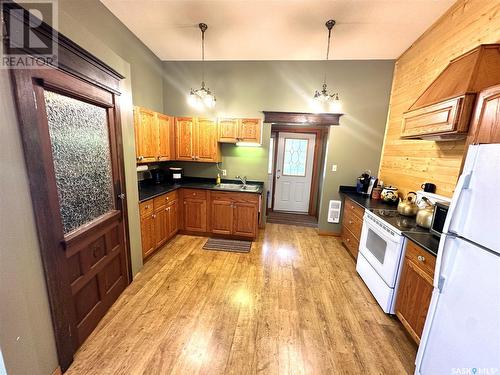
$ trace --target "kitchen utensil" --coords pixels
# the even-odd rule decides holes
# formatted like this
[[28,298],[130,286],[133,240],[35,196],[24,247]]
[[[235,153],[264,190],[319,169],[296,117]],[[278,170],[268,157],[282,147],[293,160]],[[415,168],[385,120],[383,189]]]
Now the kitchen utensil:
[[398,205],[397,210],[399,214],[406,216],[415,216],[417,213],[419,208],[418,207],[416,203],[416,196],[417,196],[415,192],[409,192],[404,199],[400,199]]
[[434,210],[434,206],[430,200],[425,197],[422,197],[422,200],[425,204],[425,206],[419,209],[417,213],[416,220],[417,225],[424,228],[428,228],[427,229],[431,227]]
[[384,187],[381,193],[381,197],[383,201],[390,203],[395,203],[397,202],[399,198],[398,193],[398,188],[394,186],[388,186]]
[[436,191],[436,185],[432,183],[427,183],[429,182],[422,184],[421,187],[422,188],[424,192],[435,193]]

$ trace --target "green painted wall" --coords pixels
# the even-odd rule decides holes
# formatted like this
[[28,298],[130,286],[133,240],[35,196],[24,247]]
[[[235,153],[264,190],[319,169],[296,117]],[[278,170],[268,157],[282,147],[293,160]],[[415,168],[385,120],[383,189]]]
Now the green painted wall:
[[[201,62],[164,62],[164,109],[167,114],[179,116],[185,115],[214,116],[262,117],[262,110],[310,112],[309,101],[315,90],[321,87],[325,63],[318,61],[222,61],[218,62],[206,62],[206,83],[217,96],[217,108],[209,113],[197,113],[187,105],[186,96],[190,88],[199,88],[201,77]],[[319,224],[320,230],[338,232],[340,226],[326,223],[328,200],[339,198],[338,191],[339,185],[353,185],[356,177],[365,169],[378,170],[388,108],[394,61],[367,60],[363,61],[331,61],[326,65],[329,85],[333,89],[338,90],[343,101],[345,114],[341,119],[340,127],[332,127],[329,134],[326,157],[325,170],[320,172],[322,178],[320,199]],[[263,147],[259,149],[246,149],[224,144],[222,150],[222,168],[228,170],[228,178],[240,174],[262,181],[267,181],[267,169],[270,126],[266,123],[263,134]],[[183,163],[187,175],[215,177],[218,171],[214,165],[200,165],[196,163]],[[337,164],[338,172],[331,172],[332,164]]]
[[[8,373],[15,375],[51,375],[57,366],[57,358],[43,271],[41,262],[25,164],[15,111],[10,81],[7,70],[0,70],[0,112],[2,116],[2,125],[0,129],[0,147],[4,178],[0,179],[0,236],[2,243],[0,250],[0,299],[8,302],[0,305],[0,346]],[[162,65],[160,61],[97,0],[63,1],[59,0],[59,30],[126,77],[121,83],[121,116],[125,163],[125,176],[127,188],[128,213],[133,274],[137,273],[142,266],[136,166],[132,108],[132,103],[163,111]]]

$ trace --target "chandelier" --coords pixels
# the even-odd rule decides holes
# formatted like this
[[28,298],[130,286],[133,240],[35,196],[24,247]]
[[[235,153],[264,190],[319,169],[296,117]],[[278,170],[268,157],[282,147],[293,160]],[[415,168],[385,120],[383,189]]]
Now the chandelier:
[[198,25],[201,31],[202,57],[202,78],[201,87],[197,89],[191,89],[188,98],[188,103],[193,107],[197,109],[209,108],[210,109],[215,107],[216,101],[215,95],[211,93],[210,89],[205,86],[204,75],[205,71],[205,49],[204,45],[205,39],[205,33],[208,27],[205,23],[201,23]]
[[333,20],[329,20],[324,24],[328,30],[328,41],[326,55],[325,66],[325,70],[323,83],[321,92],[316,90],[312,101],[312,105],[314,109],[318,112],[328,110],[334,113],[342,113],[342,108],[338,93],[334,93],[330,94],[328,90],[326,81],[327,69],[327,63],[329,59],[330,46],[331,34],[332,29],[336,22]]

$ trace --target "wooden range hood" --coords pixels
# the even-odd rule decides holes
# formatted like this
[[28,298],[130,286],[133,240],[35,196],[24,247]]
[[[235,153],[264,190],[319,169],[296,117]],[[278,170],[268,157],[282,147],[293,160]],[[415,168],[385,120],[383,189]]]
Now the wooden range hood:
[[402,131],[401,137],[408,139],[446,140],[454,140],[466,138],[477,94],[486,88],[500,83],[500,44],[482,45],[451,61],[445,69],[423,93],[411,107],[403,114]]

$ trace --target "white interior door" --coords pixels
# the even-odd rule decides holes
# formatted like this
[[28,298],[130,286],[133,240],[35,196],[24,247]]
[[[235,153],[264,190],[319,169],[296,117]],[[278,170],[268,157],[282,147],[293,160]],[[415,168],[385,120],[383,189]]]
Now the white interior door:
[[274,204],[274,210],[307,213],[308,211],[311,187],[315,140],[315,134],[297,133],[279,133],[277,154],[276,177]]

